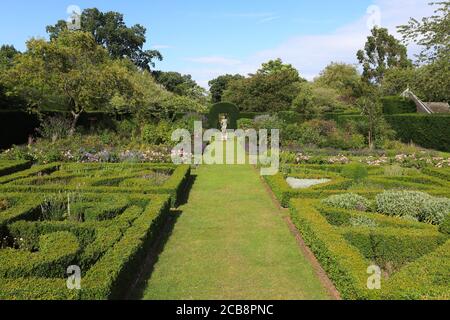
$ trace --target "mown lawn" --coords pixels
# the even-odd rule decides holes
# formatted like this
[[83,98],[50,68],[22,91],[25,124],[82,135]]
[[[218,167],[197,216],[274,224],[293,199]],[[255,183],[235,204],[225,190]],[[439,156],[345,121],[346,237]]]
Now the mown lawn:
[[168,299],[226,299],[325,299],[329,298],[309,263],[302,254],[280,213],[262,184],[258,172],[250,166],[211,166],[203,165],[197,171],[197,177],[187,204],[179,209],[183,212],[175,224],[173,231],[155,265],[154,270],[146,285],[143,299],[151,300]]

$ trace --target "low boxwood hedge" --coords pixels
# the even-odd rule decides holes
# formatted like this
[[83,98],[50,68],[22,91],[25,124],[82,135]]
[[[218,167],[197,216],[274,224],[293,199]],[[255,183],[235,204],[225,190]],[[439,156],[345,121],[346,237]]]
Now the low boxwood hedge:
[[8,278],[41,277],[64,277],[67,267],[73,263],[80,247],[76,236],[69,232],[58,232],[42,235],[39,239],[39,247],[37,252],[33,252],[25,250],[5,249],[0,250],[0,259],[2,262],[0,265],[0,278]]
[[286,182],[286,178],[290,177],[302,179],[314,179],[320,177],[317,175],[311,175],[291,174],[285,175],[280,173],[273,176],[264,176],[265,180],[282,206],[286,208],[289,206],[289,202],[291,198],[303,197],[308,192],[318,193],[326,191],[330,191],[344,189],[348,188],[352,181],[353,180],[346,179],[332,175],[331,176],[323,175],[319,178],[325,178],[329,177],[332,181],[315,186],[311,187],[307,189],[294,189]]
[[[450,241],[448,236],[438,233],[437,227],[380,215],[372,213],[364,213],[348,210],[331,208],[320,204],[317,200],[303,199],[292,199],[290,204],[291,218],[303,237],[305,241],[314,253],[332,280],[344,299],[448,299],[450,295],[448,272],[450,263],[449,248]],[[367,268],[377,262],[385,268],[391,267],[389,279],[383,276],[380,290],[368,290],[367,283],[369,276]],[[376,227],[351,226],[351,217],[363,216],[376,222]]]
[[[43,166],[37,166],[22,172],[0,178],[0,192],[8,192],[35,193],[37,192],[52,193],[60,191],[81,191],[97,193],[105,193],[170,194],[173,206],[178,206],[182,198],[189,181],[191,169],[189,165],[156,165],[144,164],[140,165],[110,164],[87,165],[79,164],[62,164],[56,163]],[[150,184],[146,187],[141,185],[126,187],[115,186],[114,182],[119,182],[127,178],[143,175],[147,172],[150,173],[155,171],[171,172],[170,176],[161,186],[153,186]],[[119,172],[126,169],[134,168],[136,175],[124,175]],[[104,174],[110,176],[106,177],[95,176],[94,173],[100,170],[111,170],[112,172],[105,171]]]
[[[127,194],[123,196],[118,195],[86,194],[84,198],[96,201],[106,211],[110,201],[119,203],[124,196],[130,204],[119,214],[100,220],[96,219],[83,222],[63,221],[38,221],[33,218],[29,221],[23,220],[3,226],[2,236],[7,235],[17,237],[39,237],[41,241],[37,252],[10,249],[0,249],[1,262],[8,261],[0,267],[0,299],[50,299],[54,300],[77,299],[97,299],[101,300],[122,298],[129,288],[136,275],[149,247],[169,214],[170,202],[170,195],[153,195]],[[66,270],[69,265],[76,265],[82,268],[81,290],[68,290],[64,279]]]
[[31,167],[31,162],[25,161],[6,161],[2,160],[1,162],[0,160],[0,177],[3,176],[7,175],[20,171],[28,169]]

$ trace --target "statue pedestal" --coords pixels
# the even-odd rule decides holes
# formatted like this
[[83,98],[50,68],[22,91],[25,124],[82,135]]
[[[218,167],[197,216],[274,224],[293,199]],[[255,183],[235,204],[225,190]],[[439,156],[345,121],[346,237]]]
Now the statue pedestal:
[[222,132],[222,141],[228,141],[228,134],[223,134]]

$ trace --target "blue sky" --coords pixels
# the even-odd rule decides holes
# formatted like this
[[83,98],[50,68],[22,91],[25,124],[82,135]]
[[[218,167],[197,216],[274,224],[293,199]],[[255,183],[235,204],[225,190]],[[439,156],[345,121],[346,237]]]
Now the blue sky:
[[312,79],[331,61],[354,63],[356,50],[362,47],[369,30],[366,22],[374,17],[383,26],[395,33],[395,26],[406,22],[410,16],[419,18],[430,13],[431,9],[427,4],[429,0],[344,0],[340,1],[324,0],[227,0],[220,1],[208,0],[134,0],[130,1],[110,0],[85,1],[81,0],[42,0],[38,1],[16,0],[1,3],[2,18],[0,22],[0,44],[13,44],[20,50],[25,50],[25,41],[31,37],[46,37],[45,26],[67,18],[66,8],[70,5],[78,5],[81,9],[95,7],[105,11],[113,10],[124,13],[128,25],[140,23],[148,29],[148,39],[147,48],[157,48],[163,53],[165,60],[157,65],[158,69],[190,73],[201,85],[206,86],[209,80],[223,73],[238,73],[245,74],[255,71],[261,63],[269,59],[280,57],[287,62],[294,64],[306,78]]

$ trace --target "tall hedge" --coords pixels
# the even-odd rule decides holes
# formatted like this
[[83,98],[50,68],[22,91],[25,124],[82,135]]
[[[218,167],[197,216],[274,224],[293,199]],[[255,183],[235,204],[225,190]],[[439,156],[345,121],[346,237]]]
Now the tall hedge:
[[2,111],[0,114],[0,149],[5,149],[9,147],[14,144],[23,144],[27,142],[29,135],[35,134],[35,130],[39,125],[39,121],[37,117],[24,112],[19,111],[15,112],[8,112]]
[[403,114],[417,113],[417,108],[415,104],[412,100],[397,96],[386,96],[381,99],[383,106],[383,113],[388,115]]
[[[38,116],[34,114],[30,114],[24,111],[4,111],[0,111],[0,149],[6,149],[14,145],[26,144],[30,135],[36,136],[36,130],[40,125],[40,121]],[[92,126],[97,128],[114,129],[114,120],[118,116],[103,112],[84,112],[81,116],[77,125],[88,131]],[[73,117],[68,112],[56,111],[45,111],[41,117],[44,119],[49,116],[54,116],[61,115],[69,118]]]
[[228,129],[232,129],[237,130],[237,122],[240,116],[240,112],[238,107],[235,104],[223,102],[222,103],[218,103],[212,106],[208,117],[210,128],[220,128],[219,117],[222,114],[227,114],[228,118]]
[[407,143],[412,141],[417,144],[425,148],[427,148],[450,152],[450,115],[436,115],[414,114],[410,114],[408,115],[395,115],[385,116],[386,120],[397,133],[397,138]]

